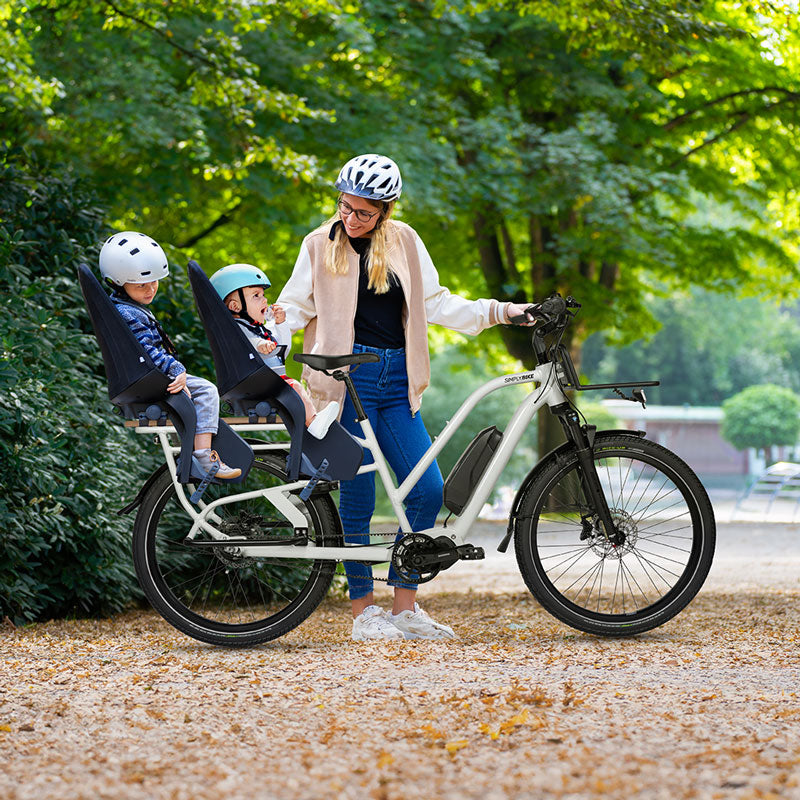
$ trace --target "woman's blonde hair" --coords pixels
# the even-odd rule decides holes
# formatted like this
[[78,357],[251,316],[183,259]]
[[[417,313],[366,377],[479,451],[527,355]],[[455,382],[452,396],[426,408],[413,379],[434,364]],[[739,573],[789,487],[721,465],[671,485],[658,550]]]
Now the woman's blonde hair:
[[[382,294],[388,291],[390,284],[391,267],[386,251],[386,223],[391,216],[395,204],[394,200],[386,202],[368,199],[369,203],[379,210],[379,219],[372,233],[370,246],[367,255],[368,288],[374,290],[376,294]],[[343,225],[337,226],[334,240],[326,247],[325,266],[327,270],[335,274],[346,274],[348,269],[346,246],[348,238]],[[332,224],[340,219],[338,213],[327,222]]]

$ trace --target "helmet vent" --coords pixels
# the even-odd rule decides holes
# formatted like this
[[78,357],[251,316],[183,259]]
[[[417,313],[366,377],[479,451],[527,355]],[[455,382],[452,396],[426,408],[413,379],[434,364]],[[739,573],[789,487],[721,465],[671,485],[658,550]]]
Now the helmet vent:
[[147,271],[143,271],[139,274],[142,276],[150,275],[152,271],[148,270]]
[[118,242],[119,247],[120,246],[122,246],[126,244],[128,240],[127,239],[123,239]]
[[130,251],[130,255],[135,255],[140,252],[139,248],[135,248]]

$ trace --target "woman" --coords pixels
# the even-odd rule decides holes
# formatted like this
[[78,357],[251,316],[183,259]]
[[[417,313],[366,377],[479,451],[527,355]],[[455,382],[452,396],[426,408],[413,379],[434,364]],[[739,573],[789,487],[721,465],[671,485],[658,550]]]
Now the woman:
[[[438,274],[422,241],[410,226],[391,219],[394,206],[403,189],[399,168],[389,157],[366,153],[345,163],[334,185],[340,193],[337,214],[304,239],[292,275],[278,298],[293,332],[304,327],[304,351],[331,354],[371,352],[380,355],[380,362],[361,365],[353,374],[354,383],[386,459],[400,484],[432,443],[419,413],[421,397],[431,378],[426,326],[432,322],[471,335],[525,313],[524,307],[491,299],[468,300],[453,294],[439,284]],[[352,639],[455,638],[451,628],[432,619],[416,603],[416,585],[403,582],[391,568],[388,581],[395,589],[392,613],[386,612],[374,604],[371,567],[345,562],[353,613]],[[340,483],[340,513],[347,543],[367,544],[376,497],[373,471]],[[414,532],[432,527],[442,503],[443,480],[438,465],[434,461],[406,499],[406,513]],[[303,374],[316,405],[337,401],[343,405],[341,423],[352,434],[361,436],[352,402],[345,394],[344,384],[306,367]],[[372,463],[371,454],[366,453],[364,463]]]

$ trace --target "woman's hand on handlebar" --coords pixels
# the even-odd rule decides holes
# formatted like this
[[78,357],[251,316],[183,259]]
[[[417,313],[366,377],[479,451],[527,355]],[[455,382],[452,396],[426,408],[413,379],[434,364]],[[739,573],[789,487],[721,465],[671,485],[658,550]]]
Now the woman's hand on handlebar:
[[506,310],[507,318],[510,324],[526,326],[532,326],[536,324],[537,320],[535,316],[535,311],[540,307],[536,304],[523,304],[509,303]]

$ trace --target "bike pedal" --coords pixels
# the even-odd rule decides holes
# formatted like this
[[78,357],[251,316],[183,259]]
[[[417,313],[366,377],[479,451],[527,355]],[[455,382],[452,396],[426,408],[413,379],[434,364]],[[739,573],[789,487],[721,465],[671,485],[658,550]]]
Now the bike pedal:
[[462,545],[457,548],[458,556],[459,560],[481,560],[485,558],[485,553],[483,548],[470,545]]

